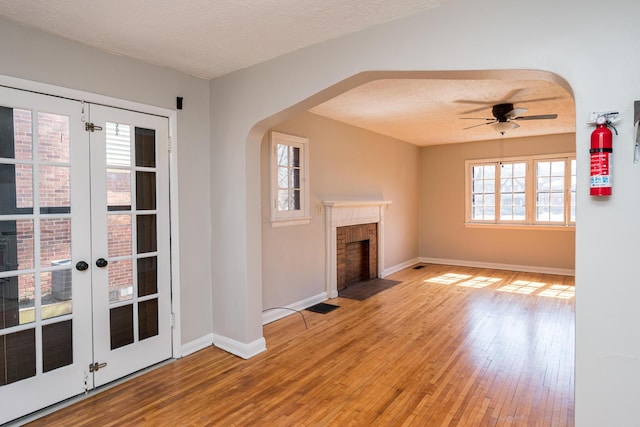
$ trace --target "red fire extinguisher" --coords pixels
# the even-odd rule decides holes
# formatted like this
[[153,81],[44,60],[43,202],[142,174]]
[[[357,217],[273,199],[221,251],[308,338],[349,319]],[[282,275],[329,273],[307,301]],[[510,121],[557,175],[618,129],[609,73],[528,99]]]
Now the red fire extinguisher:
[[590,159],[590,196],[608,196],[612,195],[611,176],[612,133],[607,126],[607,120],[605,116],[599,116],[596,121],[597,127],[591,134]]

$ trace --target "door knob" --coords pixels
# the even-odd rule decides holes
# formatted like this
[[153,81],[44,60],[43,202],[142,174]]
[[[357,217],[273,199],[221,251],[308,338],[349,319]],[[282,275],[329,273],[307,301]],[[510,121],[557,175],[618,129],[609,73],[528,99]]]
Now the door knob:
[[100,258],[96,260],[96,266],[100,268],[103,268],[107,266],[108,265],[108,261],[107,260],[103,258]]
[[84,271],[88,269],[89,268],[89,264],[87,262],[83,261],[79,261],[76,265],[76,269],[79,271]]

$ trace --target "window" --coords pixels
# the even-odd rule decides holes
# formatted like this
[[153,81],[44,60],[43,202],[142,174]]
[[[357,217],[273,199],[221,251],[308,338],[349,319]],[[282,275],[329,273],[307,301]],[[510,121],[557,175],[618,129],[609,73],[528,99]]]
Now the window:
[[489,160],[467,161],[466,222],[470,224],[496,224],[570,226],[575,225],[576,163],[574,155],[559,155],[554,157],[544,156],[536,156],[498,160]]
[[296,225],[309,223],[308,180],[308,139],[276,132],[271,132],[271,222],[272,226]]

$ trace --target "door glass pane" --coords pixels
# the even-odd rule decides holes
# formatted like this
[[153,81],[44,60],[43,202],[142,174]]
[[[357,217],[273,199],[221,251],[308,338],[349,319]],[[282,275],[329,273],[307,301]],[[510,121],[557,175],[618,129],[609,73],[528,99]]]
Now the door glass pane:
[[34,268],[34,233],[32,220],[19,220],[15,221],[0,221],[0,271],[9,271],[29,269]]
[[56,166],[40,165],[39,193],[40,197],[40,211],[42,214],[53,213],[70,213],[70,168],[66,166]]
[[[61,316],[72,312],[72,271],[70,268],[41,273],[41,318],[44,319]],[[65,265],[70,265],[70,260],[64,260]]]
[[72,319],[65,321],[42,326],[43,364],[43,371],[48,372],[61,367],[69,365],[73,363]]
[[134,342],[133,315],[133,305],[127,305],[110,309],[110,342],[112,350],[118,348],[125,346]]
[[150,337],[158,335],[158,302],[157,298],[156,298],[138,303],[138,316],[139,340],[143,340]]
[[136,210],[155,210],[156,206],[156,176],[155,172],[144,172],[136,171]]
[[32,115],[31,111],[0,106],[0,158],[20,160],[32,160]]
[[129,169],[107,169],[107,203],[109,211],[124,210],[131,210],[131,174]]
[[138,292],[138,296],[140,297],[157,293],[157,257],[153,256],[153,257],[143,258],[137,259]]
[[33,166],[24,164],[4,164],[0,163],[0,214],[31,214],[33,206]]
[[137,215],[137,253],[155,252],[157,249],[156,215]]
[[40,252],[41,264],[43,267],[63,265],[69,265],[71,257],[71,218],[57,218],[55,219],[40,219]]
[[23,275],[0,278],[0,329],[2,329],[34,322],[35,288],[35,276],[32,274]]
[[131,150],[130,129],[130,125],[107,122],[106,125],[106,162],[108,166],[118,166],[131,167]]
[[0,327],[2,329],[18,325],[20,320],[19,315],[19,301],[20,291],[18,277],[16,276],[10,277],[0,278]]
[[40,161],[63,163],[69,163],[69,117],[42,112],[38,114],[38,157]]
[[29,329],[5,335],[0,335],[0,385],[5,385],[35,376],[36,372],[36,360],[35,329]]
[[155,154],[155,130],[135,127],[135,132],[136,167],[156,167]]
[[109,257],[124,256],[131,255],[132,247],[132,232],[131,215],[123,215],[108,215],[108,253]]
[[126,260],[113,261],[108,264],[109,280],[109,303],[133,299],[133,278],[132,259],[124,259]]

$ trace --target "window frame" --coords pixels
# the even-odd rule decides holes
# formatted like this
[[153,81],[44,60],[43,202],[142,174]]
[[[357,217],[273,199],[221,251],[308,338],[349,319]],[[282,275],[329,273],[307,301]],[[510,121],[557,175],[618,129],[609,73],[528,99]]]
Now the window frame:
[[[522,156],[503,158],[473,159],[465,161],[465,227],[523,228],[540,229],[546,228],[551,229],[562,229],[571,230],[575,229],[575,218],[571,218],[572,204],[572,195],[575,202],[575,178],[572,174],[572,164],[575,165],[576,157],[575,153],[559,153],[553,154]],[[564,161],[564,186],[563,190],[564,198],[563,221],[545,221],[537,219],[538,204],[537,199],[537,163],[546,161]],[[501,180],[501,172],[500,164],[526,163],[525,188],[525,220],[500,220]],[[495,169],[495,186],[494,219],[473,219],[473,166],[487,166],[492,164]]]
[[[272,227],[278,227],[309,224],[311,218],[309,212],[309,160],[308,138],[301,137],[272,131],[270,137],[270,222]],[[280,210],[278,207],[278,168],[279,168],[277,155],[278,145],[284,145],[299,148],[300,152],[299,158],[300,182],[300,186],[298,189],[300,192],[299,209],[289,210]]]

